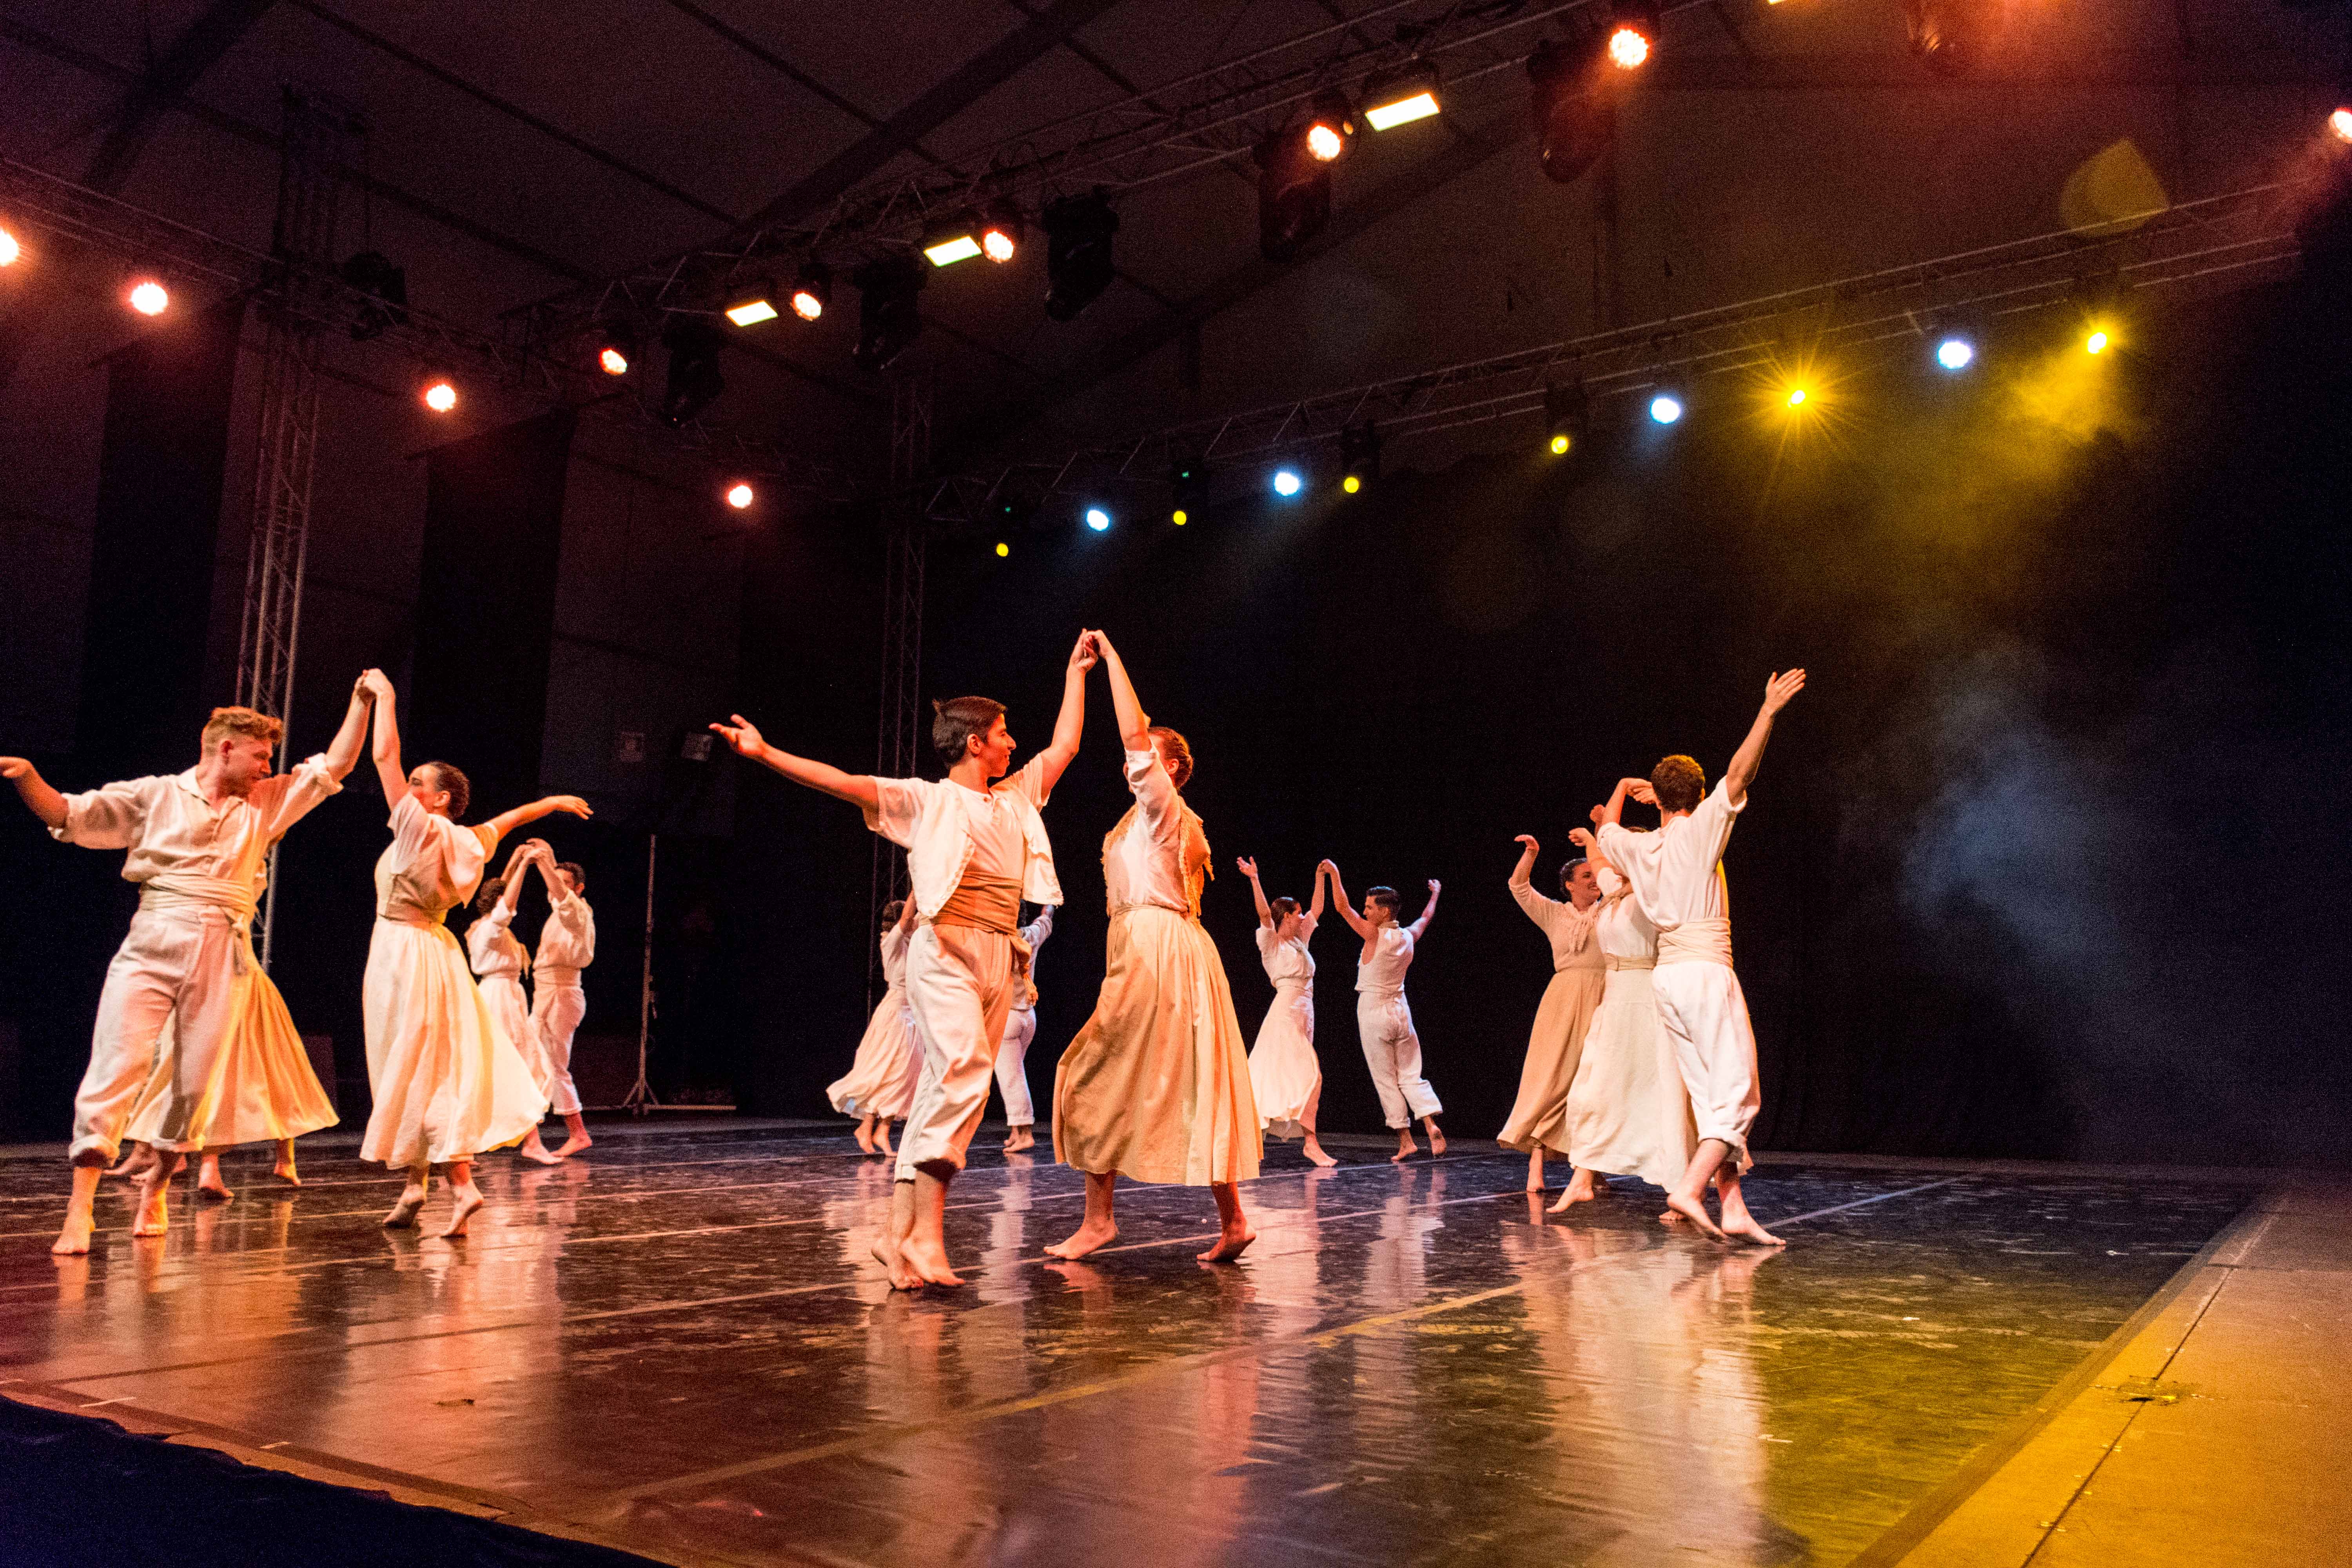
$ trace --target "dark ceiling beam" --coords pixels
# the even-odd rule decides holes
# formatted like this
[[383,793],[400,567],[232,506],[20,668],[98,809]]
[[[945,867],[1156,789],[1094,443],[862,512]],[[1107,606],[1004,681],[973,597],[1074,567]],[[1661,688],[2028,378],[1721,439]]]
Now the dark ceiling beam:
[[119,193],[162,116],[271,8],[276,0],[216,0],[132,83],[112,118],[105,139],[86,167],[81,184],[109,195]]
[[310,0],[287,0],[291,5],[379,52],[481,103],[498,112],[677,202],[722,222],[735,223],[736,216],[561,128],[499,96]]
[[[675,10],[692,19],[739,49],[754,58],[870,130],[880,130],[884,122],[836,92],[784,57],[725,22],[691,0],[666,0]],[[907,149],[936,164],[940,161],[918,145]]]
[[1089,391],[1215,316],[1295,274],[1302,266],[1341,247],[1532,135],[1531,120],[1517,110],[1507,110],[1334,214],[1328,225],[1288,262],[1255,260],[1230,272],[1182,303],[1113,338],[1044,387],[1024,397],[1010,400],[959,435],[953,447],[959,455],[1003,439],[1061,405]]

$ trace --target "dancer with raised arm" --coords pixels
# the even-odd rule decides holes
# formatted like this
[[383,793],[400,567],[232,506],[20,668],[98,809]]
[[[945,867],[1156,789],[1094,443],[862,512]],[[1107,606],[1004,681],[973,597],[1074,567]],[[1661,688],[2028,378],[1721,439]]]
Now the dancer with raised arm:
[[[1555,971],[1539,1003],[1528,1042],[1517,1099],[1496,1142],[1529,1154],[1527,1191],[1544,1190],[1543,1166],[1546,1152],[1567,1156],[1566,1106],[1586,1037],[1606,985],[1603,954],[1592,939],[1601,897],[1594,869],[1583,857],[1567,861],[1559,877],[1565,902],[1535,892],[1530,875],[1540,847],[1534,837],[1522,834],[1515,841],[1525,847],[1507,883],[1512,897],[1547,938]],[[1582,1179],[1584,1194],[1591,1195],[1591,1179],[1579,1169],[1571,1180]]]
[[1357,982],[1360,1041],[1389,1126],[1399,1133],[1399,1149],[1391,1161],[1402,1161],[1418,1152],[1411,1124],[1419,1118],[1430,1136],[1432,1155],[1442,1154],[1447,1145],[1436,1120],[1444,1107],[1423,1075],[1422,1048],[1404,992],[1404,978],[1437,908],[1441,884],[1433,879],[1427,882],[1429,897],[1420,916],[1410,927],[1398,924],[1402,900],[1394,889],[1380,885],[1368,889],[1360,916],[1354,910],[1337,866],[1327,858],[1319,868],[1329,876],[1338,910],[1362,940]]
[[[167,1225],[169,1184],[224,1096],[221,1070],[245,1056],[223,1047],[245,1039],[268,1060],[291,1035],[282,1000],[251,953],[249,927],[266,880],[269,847],[295,823],[342,785],[365,736],[366,698],[356,689],[330,749],[280,775],[271,770],[281,721],[241,706],[214,710],[202,730],[198,764],[184,773],[125,780],[68,796],[52,788],[26,759],[0,756],[0,773],[58,842],[127,852],[121,875],[141,888],[139,909],[109,970],[98,1005],[91,1058],[76,1095],[71,1145],[72,1188],[63,1226],[51,1250],[65,1256],[89,1251],[97,1188],[152,1079],[160,1083],[152,1134],[158,1159],[144,1172],[134,1236],[161,1236]],[[296,1122],[314,1113],[288,1106]]]
[[1020,1152],[1034,1148],[1034,1108],[1025,1072],[1025,1053],[1034,1037],[1036,993],[1035,970],[1037,952],[1053,933],[1055,914],[1052,906],[1041,907],[1035,918],[1021,928],[1021,936],[1029,948],[1029,967],[1013,1000],[994,1068],[997,1086],[1005,1109],[1008,1131],[1003,1152]]
[[[1746,1137],[1760,1105],[1752,1026],[1734,969],[1722,854],[1757,772],[1777,713],[1804,687],[1805,672],[1800,668],[1770,677],[1756,720],[1714,791],[1707,792],[1703,768],[1688,755],[1670,755],[1657,763],[1649,780],[1622,779],[1603,813],[1596,841],[1658,930],[1658,953],[1653,982],[1661,1026],[1669,1038],[1690,1100],[1700,1144],[1680,1182],[1669,1194],[1668,1205],[1710,1237],[1736,1236],[1760,1245],[1782,1245],[1749,1214],[1740,1192],[1740,1174],[1749,1163]],[[1655,835],[1636,835],[1620,823],[1627,795],[1659,806],[1663,824]],[[1721,1229],[1708,1215],[1701,1200],[1712,1177],[1721,1205]]]
[[573,795],[546,796],[474,827],[458,825],[470,801],[470,784],[460,769],[439,760],[403,769],[394,687],[379,671],[365,676],[375,703],[373,753],[394,837],[375,866],[376,909],[362,994],[363,1029],[373,1103],[360,1156],[405,1173],[404,1191],[383,1222],[387,1228],[411,1228],[426,1198],[432,1167],[444,1166],[455,1202],[444,1237],[462,1237],[484,1199],[471,1178],[475,1155],[520,1142],[539,1124],[549,1106],[520,1049],[500,1026],[472,979],[465,950],[444,924],[447,912],[473,896],[490,852],[513,830],[558,811],[588,817],[588,804]]
[[586,1012],[586,998],[580,976],[593,959],[595,936],[593,912],[584,896],[585,872],[576,862],[555,863],[550,851],[533,861],[550,898],[550,913],[542,925],[534,961],[535,990],[530,1021],[546,1071],[546,1089],[552,1111],[565,1120],[568,1138],[553,1153],[558,1160],[570,1158],[592,1146],[570,1063],[574,1035]]
[[[523,888],[525,873],[542,858],[552,857],[545,841],[532,838],[516,847],[502,876],[484,879],[473,902],[481,912],[467,929],[466,946],[476,984],[499,1028],[523,1057],[542,1096],[550,1092],[549,1074],[522,979],[530,968],[530,954],[510,930]],[[558,1157],[545,1149],[538,1125],[534,1124],[517,1151],[520,1155],[541,1164],[554,1164]]]
[[1593,931],[1593,941],[1604,956],[1607,984],[1585,1041],[1565,1108],[1567,1151],[1575,1173],[1551,1212],[1561,1212],[1595,1195],[1594,1180],[1599,1172],[1632,1175],[1670,1191],[1678,1185],[1698,1147],[1689,1098],[1660,1021],[1652,983],[1657,951],[1657,931],[1589,831],[1580,826],[1570,832],[1595,868],[1601,893]]
[[947,1258],[943,1237],[945,1198],[985,1108],[1007,1014],[1027,962],[1016,923],[1021,900],[1055,906],[1063,900],[1040,811],[1077,750],[1083,731],[1086,675],[1097,660],[1089,637],[1081,634],[1067,661],[1060,713],[1051,743],[1017,773],[1005,777],[1015,745],[1000,702],[975,696],[934,703],[932,742],[949,773],[944,780],[880,779],[845,771],[777,750],[741,715],[712,727],[737,752],[800,784],[861,807],[870,829],[906,848],[919,925],[908,954],[907,994],[922,1060],[920,1079],[900,1143],[891,1219],[872,1247],[897,1289],[961,1285]]
[[1046,1252],[1078,1259],[1116,1237],[1115,1193],[1119,1174],[1148,1183],[1209,1186],[1219,1217],[1219,1237],[1197,1258],[1203,1263],[1232,1263],[1255,1238],[1240,1205],[1237,1184],[1259,1173],[1263,1146],[1245,1047],[1220,955],[1200,921],[1201,890],[1213,869],[1204,829],[1181,793],[1194,771],[1191,749],[1180,732],[1150,723],[1111,640],[1098,630],[1090,634],[1106,667],[1125,753],[1125,776],[1135,803],[1106,838],[1103,859],[1109,917],[1106,973],[1093,1015],[1062,1056],[1055,1080],[1053,1132],[1057,1160],[1087,1173],[1085,1215],[1078,1230]]
[[1310,907],[1302,912],[1297,900],[1285,896],[1269,900],[1263,891],[1255,858],[1239,859],[1236,866],[1250,881],[1259,922],[1255,937],[1264,968],[1276,994],[1249,1053],[1248,1067],[1260,1123],[1266,1133],[1279,1139],[1301,1138],[1304,1155],[1318,1168],[1337,1164],[1320,1145],[1315,1126],[1323,1079],[1315,1047],[1313,982],[1317,969],[1308,946],[1325,908],[1327,885],[1324,868],[1318,867]]
[[895,900],[883,908],[878,957],[887,986],[858,1044],[849,1072],[827,1087],[828,1099],[837,1111],[860,1118],[854,1136],[865,1153],[895,1156],[889,1135],[889,1122],[908,1117],[919,1071],[919,1058],[908,1012],[905,979],[907,955],[916,927],[916,909],[912,900]]

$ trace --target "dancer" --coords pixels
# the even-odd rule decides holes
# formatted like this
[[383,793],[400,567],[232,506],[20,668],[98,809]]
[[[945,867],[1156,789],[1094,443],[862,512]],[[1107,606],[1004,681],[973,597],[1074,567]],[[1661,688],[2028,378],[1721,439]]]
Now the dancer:
[[[1721,855],[1752,783],[1778,712],[1803,688],[1806,674],[1801,668],[1770,678],[1757,718],[1714,792],[1706,792],[1704,771],[1689,755],[1670,755],[1657,763],[1649,780],[1622,779],[1602,814],[1597,842],[1660,932],[1653,986],[1662,1024],[1689,1096],[1700,1143],[1667,1204],[1706,1234],[1721,1240],[1727,1233],[1763,1245],[1782,1245],[1751,1216],[1740,1194],[1740,1173],[1749,1163],[1746,1136],[1760,1106],[1752,1027],[1734,969]],[[1656,835],[1637,836],[1620,822],[1627,795],[1660,807],[1663,822]],[[1723,1212],[1721,1228],[1708,1217],[1701,1198],[1712,1176]]]
[[1108,1246],[1117,1234],[1114,1206],[1117,1178],[1209,1187],[1220,1218],[1218,1240],[1197,1256],[1202,1263],[1231,1263],[1255,1239],[1239,1202],[1237,1184],[1259,1173],[1263,1145],[1244,1040],[1217,947],[1200,923],[1200,892],[1213,868],[1204,829],[1181,794],[1194,770],[1190,747],[1176,731],[1150,723],[1111,640],[1097,630],[1090,635],[1105,665],[1125,752],[1125,775],[1135,803],[1106,838],[1103,859],[1109,914],[1107,971],[1093,1015],[1062,1056],[1055,1080],[1053,1129],[1056,1158],[1087,1173],[1085,1215],[1076,1233],[1045,1251],[1068,1260]]
[[127,852],[121,876],[141,886],[140,907],[108,972],[98,1006],[90,1061],[76,1095],[71,1146],[72,1189],[54,1252],[68,1256],[89,1251],[96,1190],[152,1078],[164,1086],[153,1131],[160,1155],[143,1175],[134,1236],[161,1236],[166,1227],[169,1184],[222,1091],[223,1045],[233,1038],[272,1039],[284,1004],[250,952],[249,926],[266,879],[268,848],[295,823],[334,792],[355,763],[365,731],[365,700],[357,689],[331,746],[284,774],[272,774],[272,757],[283,731],[280,721],[242,707],[215,708],[202,729],[200,762],[184,773],[121,781],[70,796],[56,791],[24,758],[0,757],[0,773],[58,842]]
[[507,1036],[474,984],[464,951],[443,921],[475,891],[489,852],[512,830],[559,810],[588,817],[590,806],[575,796],[547,796],[471,828],[457,825],[470,800],[470,781],[454,765],[437,761],[403,769],[393,686],[379,670],[364,678],[375,703],[373,753],[394,837],[375,866],[376,910],[362,989],[362,1020],[373,1104],[360,1156],[405,1172],[404,1191],[383,1222],[387,1228],[412,1227],[426,1197],[432,1166],[444,1166],[456,1202],[444,1237],[462,1237],[484,1199],[472,1179],[471,1160],[482,1152],[521,1142],[549,1109],[520,1049]]
[[890,1121],[908,1115],[921,1067],[908,1012],[905,979],[907,955],[916,927],[916,907],[911,900],[894,900],[883,908],[878,953],[887,987],[864,1032],[848,1072],[827,1088],[828,1099],[837,1111],[860,1118],[855,1135],[862,1152],[895,1156],[889,1135]]
[[535,992],[530,1020],[546,1073],[546,1090],[552,1110],[565,1121],[568,1138],[553,1153],[561,1161],[592,1147],[570,1063],[574,1035],[587,1010],[581,973],[593,960],[595,936],[593,911],[584,897],[585,871],[575,862],[554,863],[551,851],[537,857],[534,862],[550,899],[550,913],[542,925],[534,962]]
[[1678,1185],[1698,1145],[1690,1100],[1660,1022],[1652,983],[1657,951],[1657,931],[1589,832],[1580,826],[1570,833],[1595,866],[1601,896],[1593,928],[1593,941],[1605,956],[1606,985],[1585,1041],[1565,1110],[1567,1149],[1575,1174],[1551,1211],[1560,1212],[1594,1196],[1597,1173],[1628,1173],[1670,1191]]
[[1035,919],[1021,928],[1021,937],[1030,949],[1028,970],[1012,1005],[995,1066],[996,1082],[1005,1108],[1008,1135],[1002,1151],[1009,1154],[1034,1149],[1034,1104],[1025,1074],[1025,1055],[1035,1031],[1035,967],[1037,952],[1054,930],[1054,910],[1042,906]]
[[1315,1047],[1313,982],[1317,968],[1308,948],[1325,907],[1327,883],[1322,867],[1318,867],[1310,908],[1302,912],[1297,900],[1284,895],[1269,901],[1262,889],[1255,858],[1240,858],[1235,864],[1250,882],[1259,921],[1256,938],[1263,965],[1276,993],[1249,1054],[1248,1062],[1254,1097],[1263,1131],[1279,1139],[1303,1138],[1303,1154],[1317,1167],[1337,1164],[1319,1144],[1315,1123],[1323,1080]]
[[1404,978],[1437,907],[1441,884],[1433,879],[1427,883],[1429,898],[1418,920],[1409,928],[1398,923],[1402,900],[1394,889],[1378,885],[1368,890],[1360,916],[1354,910],[1336,864],[1326,858],[1318,868],[1329,874],[1339,912],[1363,940],[1356,983],[1360,1044],[1389,1126],[1400,1134],[1394,1163],[1419,1152],[1412,1130],[1412,1120],[1421,1119],[1430,1137],[1432,1155],[1443,1154],[1447,1144],[1436,1120],[1444,1107],[1422,1073],[1422,1048],[1404,993]]
[[1062,897],[1040,811],[1077,750],[1083,731],[1086,674],[1097,660],[1089,637],[1082,633],[1068,658],[1059,715],[1051,744],[1010,778],[1004,777],[1015,747],[1001,704],[981,696],[934,703],[933,744],[949,772],[945,780],[877,779],[781,752],[740,714],[711,727],[740,755],[862,809],[870,829],[907,849],[919,928],[908,947],[906,986],[921,1060],[921,1076],[900,1142],[891,1221],[872,1247],[897,1289],[962,1283],[948,1264],[943,1239],[945,1196],[984,1110],[1007,1014],[1026,962],[1015,922],[1021,900],[1059,905]]
[[1540,1002],[1528,1041],[1517,1100],[1496,1142],[1529,1153],[1527,1191],[1543,1191],[1545,1152],[1567,1155],[1566,1105],[1586,1037],[1606,985],[1603,953],[1591,939],[1601,897],[1593,867],[1584,858],[1570,859],[1561,867],[1560,882],[1566,903],[1535,892],[1529,877],[1540,847],[1535,837],[1522,834],[1515,840],[1525,847],[1507,883],[1512,897],[1549,940],[1555,971]]
[[[541,1049],[522,978],[530,970],[530,954],[510,929],[522,889],[524,874],[540,858],[552,854],[545,841],[532,838],[516,847],[502,876],[484,879],[473,901],[481,913],[468,928],[465,943],[478,987],[501,1031],[523,1057],[542,1096],[551,1089],[544,1052]],[[545,1149],[539,1126],[534,1125],[524,1138],[518,1153],[541,1164],[553,1164],[558,1157]]]

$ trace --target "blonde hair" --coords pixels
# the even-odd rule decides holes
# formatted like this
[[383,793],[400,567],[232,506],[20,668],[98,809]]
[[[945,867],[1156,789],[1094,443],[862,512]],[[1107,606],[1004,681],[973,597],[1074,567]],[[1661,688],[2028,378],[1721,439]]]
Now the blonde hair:
[[231,736],[261,741],[275,748],[283,735],[282,721],[248,707],[230,706],[213,710],[202,731],[201,743],[207,750],[218,741]]

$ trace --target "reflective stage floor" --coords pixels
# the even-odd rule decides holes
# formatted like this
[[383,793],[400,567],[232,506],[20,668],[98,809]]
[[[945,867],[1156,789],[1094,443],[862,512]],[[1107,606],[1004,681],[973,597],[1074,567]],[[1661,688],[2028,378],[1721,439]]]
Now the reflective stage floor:
[[1197,1265],[1214,1222],[1205,1192],[1123,1184],[1118,1243],[1078,1266],[1039,1254],[1077,1223],[1080,1179],[1043,1158],[999,1155],[991,1130],[953,1192],[948,1240],[966,1289],[891,1297],[866,1249],[889,1199],[888,1172],[834,1131],[710,1129],[604,1134],[587,1158],[552,1170],[484,1161],[488,1206],[460,1244],[377,1227],[397,1185],[331,1146],[306,1154],[299,1194],[272,1188],[260,1152],[229,1157],[230,1205],[176,1200],[166,1240],[133,1242],[128,1197],[105,1198],[91,1258],[52,1261],[62,1161],[0,1163],[0,1393],[343,1482],[681,1563],[1849,1563],[2077,1367],[2257,1195],[2255,1185],[1835,1160],[1768,1163],[1752,1177],[1751,1205],[1791,1243],[1784,1253],[1723,1248],[1660,1227],[1654,1192],[1623,1181],[1609,1199],[1551,1217],[1523,1193],[1524,1159],[1478,1143],[1400,1169],[1368,1141],[1320,1173],[1281,1144],[1244,1196],[1261,1237],[1238,1268]]

